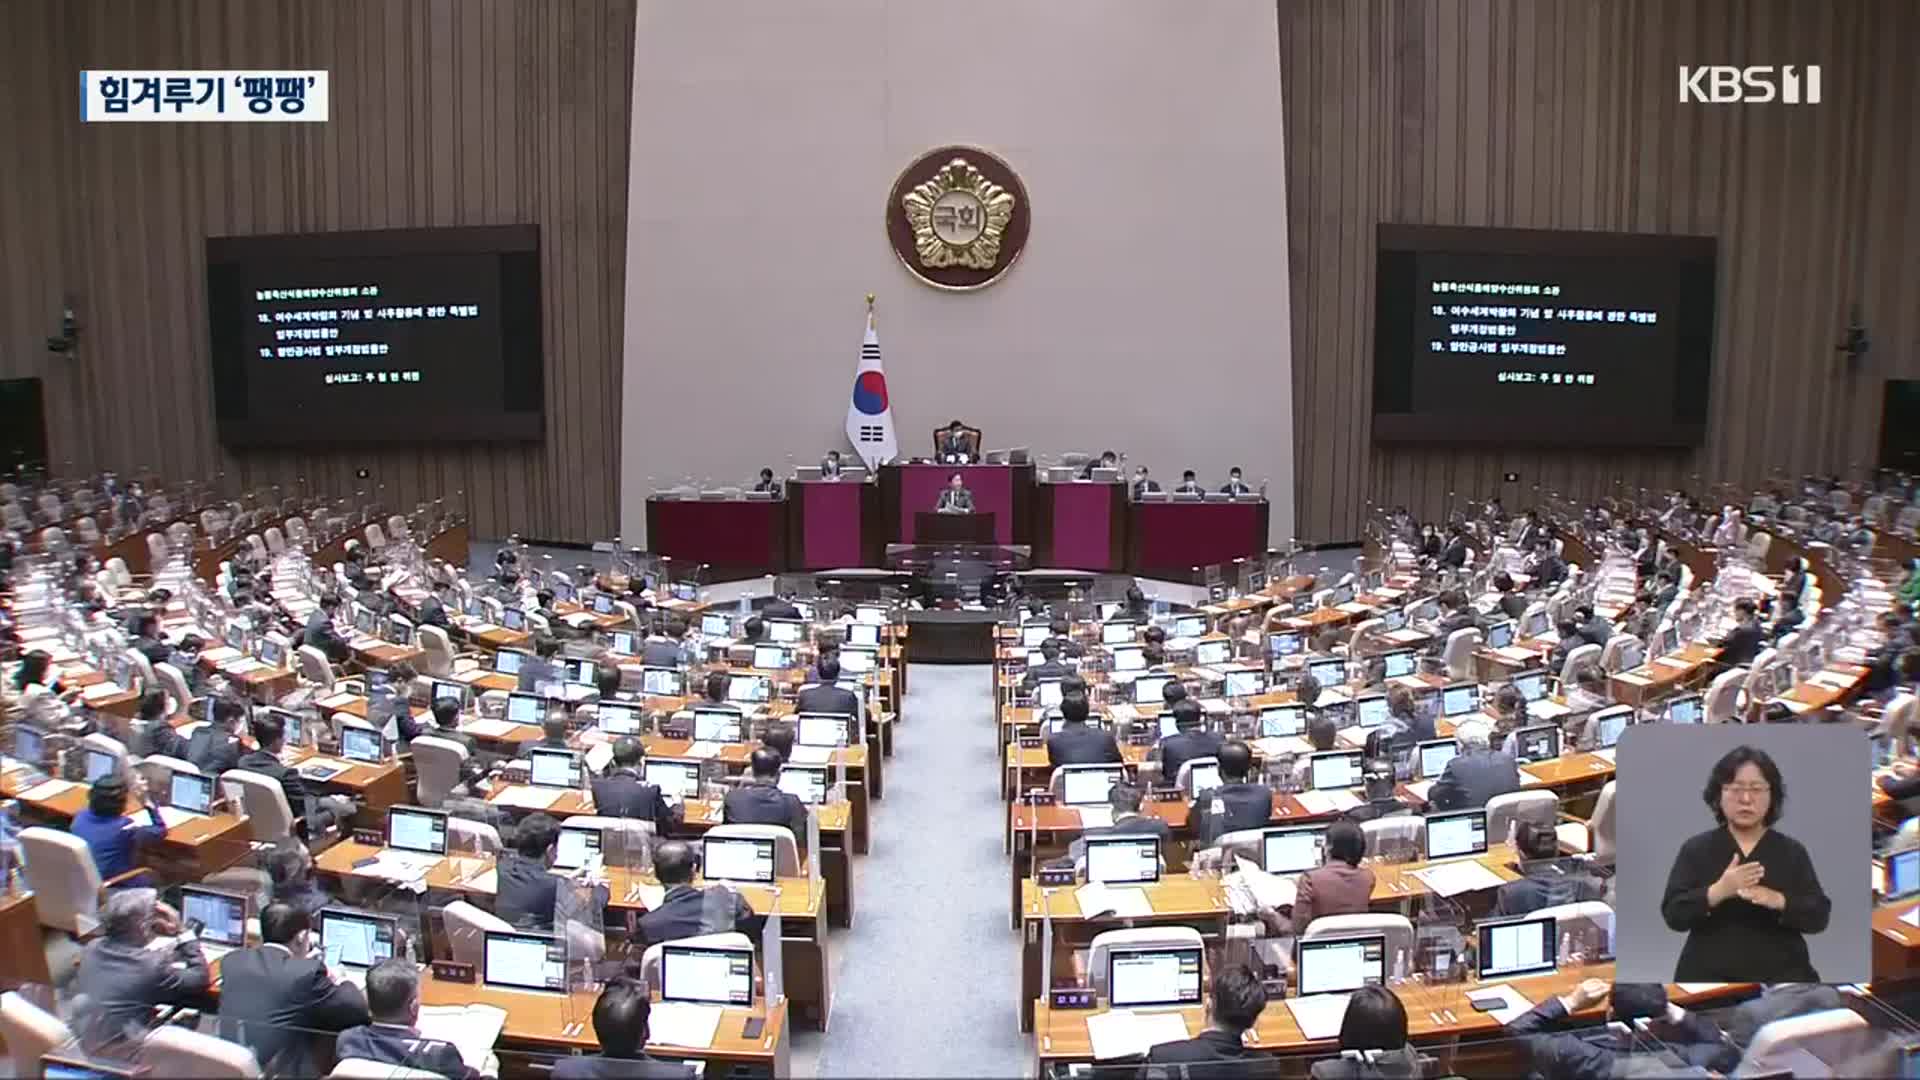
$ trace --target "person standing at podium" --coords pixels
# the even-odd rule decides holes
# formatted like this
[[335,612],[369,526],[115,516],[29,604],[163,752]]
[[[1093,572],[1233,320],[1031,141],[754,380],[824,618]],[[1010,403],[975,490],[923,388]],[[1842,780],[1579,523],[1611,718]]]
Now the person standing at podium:
[[935,509],[937,513],[958,514],[972,513],[974,509],[973,495],[964,485],[963,476],[957,472],[950,476],[948,486],[941,494]]
[[938,444],[940,462],[952,464],[968,464],[972,462],[972,450],[966,427],[959,419],[953,419]]
[[837,450],[829,450],[821,463],[821,478],[825,480],[837,480],[841,478],[842,472],[841,453]]

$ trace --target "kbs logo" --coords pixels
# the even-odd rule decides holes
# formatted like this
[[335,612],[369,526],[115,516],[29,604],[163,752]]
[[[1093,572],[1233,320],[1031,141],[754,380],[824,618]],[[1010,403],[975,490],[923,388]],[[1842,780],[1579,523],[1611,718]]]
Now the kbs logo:
[[1753,66],[1713,65],[1692,66],[1682,65],[1679,69],[1680,99],[1681,103],[1753,103],[1818,104],[1820,100],[1820,66],[1762,65]]

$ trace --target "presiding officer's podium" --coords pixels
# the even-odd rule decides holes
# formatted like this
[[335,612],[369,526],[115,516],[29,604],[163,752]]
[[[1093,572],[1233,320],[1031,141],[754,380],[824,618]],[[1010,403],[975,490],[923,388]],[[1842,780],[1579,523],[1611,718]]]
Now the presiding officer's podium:
[[946,513],[921,511],[915,514],[915,537],[920,544],[939,543],[961,543],[990,544],[994,542],[996,518],[992,512]]

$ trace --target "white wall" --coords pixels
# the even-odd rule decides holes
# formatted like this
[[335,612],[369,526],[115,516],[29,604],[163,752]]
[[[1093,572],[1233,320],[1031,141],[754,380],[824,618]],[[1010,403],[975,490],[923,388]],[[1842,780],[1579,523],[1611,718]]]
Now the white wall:
[[[983,428],[988,446],[1032,445],[1037,455],[1114,447],[1167,483],[1188,466],[1216,485],[1232,463],[1271,487],[1273,536],[1287,538],[1294,522],[1287,229],[1276,6],[1269,0],[639,0],[630,160],[622,466],[622,536],[642,537],[646,493],[687,476],[745,482],[760,465],[809,464],[844,441],[843,424],[869,291],[878,295],[879,332],[903,455],[929,452],[929,429],[956,416]],[[951,294],[922,285],[897,263],[883,229],[886,198],[897,173],[922,152],[947,143],[979,145],[1005,158],[1027,185],[1033,221],[1024,256],[985,291]]]

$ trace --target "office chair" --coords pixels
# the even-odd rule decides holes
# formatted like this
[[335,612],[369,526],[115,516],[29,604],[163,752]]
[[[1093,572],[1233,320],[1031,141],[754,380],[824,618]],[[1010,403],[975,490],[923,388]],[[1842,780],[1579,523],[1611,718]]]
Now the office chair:
[[1836,1008],[1776,1020],[1760,1028],[1748,1046],[1734,1075],[1785,1074],[1804,1076],[1836,1075],[1828,1064],[1848,1061],[1869,1050],[1877,1036],[1865,1018],[1851,1008]]
[[[963,435],[970,460],[977,462],[981,460],[982,431],[970,426],[963,426]],[[933,430],[931,441],[934,448],[934,459],[939,459],[947,428],[943,425]]]
[[1710,685],[1705,697],[1703,708],[1705,723],[1718,723],[1737,722],[1740,694],[1751,673],[1750,668],[1740,667],[1724,672],[1717,676]]
[[416,770],[416,797],[422,807],[438,807],[459,782],[460,770],[469,757],[466,747],[457,741],[430,735],[421,735],[411,741],[410,746]]
[[334,688],[335,680],[331,664],[325,654],[314,646],[302,644],[295,651],[297,672],[300,678],[309,684],[322,694],[331,694]]
[[1563,815],[1555,830],[1562,850],[1593,855],[1598,862],[1611,865],[1615,858],[1614,811],[1616,780],[1609,780],[1600,791],[1590,818],[1585,822]]
[[[1640,665],[1638,660],[1644,659],[1644,645],[1635,637],[1629,634],[1617,633],[1607,641],[1600,658],[1601,669],[1609,674],[1632,669]],[[1635,662],[1628,662],[1629,657],[1635,658]]]
[[139,1050],[140,1061],[156,1076],[188,1076],[219,1080],[254,1080],[264,1075],[251,1050],[245,1046],[174,1024],[164,1024],[148,1033]]
[[1513,826],[1520,820],[1528,820],[1550,828],[1555,826],[1559,809],[1558,796],[1551,790],[1523,790],[1495,796],[1486,803],[1488,843],[1510,843]]
[[0,1035],[12,1060],[14,1077],[35,1078],[42,1076],[41,1056],[74,1042],[74,1034],[58,1016],[42,1009],[15,990],[0,994]]
[[464,854],[470,853],[491,858],[497,857],[503,846],[502,839],[497,828],[490,824],[456,816],[448,817],[448,851],[457,850]]
[[1361,822],[1361,828],[1366,841],[1366,857],[1394,861],[1397,857],[1414,857],[1425,850],[1425,820],[1422,816],[1408,814],[1371,819]]
[[1559,685],[1564,688],[1573,686],[1579,670],[1589,664],[1598,665],[1602,655],[1602,647],[1591,643],[1587,643],[1570,650],[1559,674]]
[[1095,936],[1086,955],[1084,977],[1077,983],[1091,986],[1099,998],[1108,996],[1109,955],[1114,950],[1129,951],[1181,947],[1198,947],[1204,943],[1199,930],[1192,927],[1172,925],[1119,929],[1104,931]]
[[272,777],[246,770],[232,769],[222,774],[220,780],[230,802],[241,807],[243,815],[249,823],[252,840],[256,847],[272,846],[292,835],[295,828],[295,819],[280,782]]
[[41,827],[23,828],[18,836],[28,886],[33,890],[39,922],[43,926],[57,928],[78,937],[87,937],[99,929],[99,908],[106,888],[149,871],[141,866],[103,883],[86,842],[68,832]]
[[1449,677],[1455,679],[1471,679],[1474,675],[1474,654],[1484,640],[1484,635],[1479,629],[1468,627],[1454,631],[1449,635],[1443,654],[1443,660]]
[[[664,945],[669,944],[699,947],[750,949],[758,953],[757,943],[741,932],[730,931],[718,933],[696,935],[668,942],[659,942],[649,945],[643,953],[641,963],[641,979],[650,990],[659,990],[660,980],[659,970]],[[757,962],[754,969],[759,970],[760,966]]]

